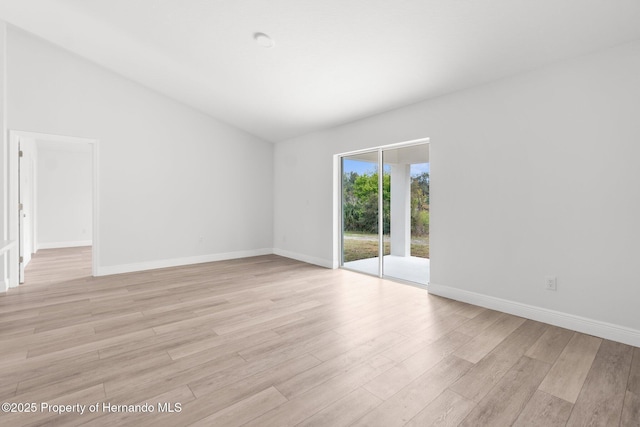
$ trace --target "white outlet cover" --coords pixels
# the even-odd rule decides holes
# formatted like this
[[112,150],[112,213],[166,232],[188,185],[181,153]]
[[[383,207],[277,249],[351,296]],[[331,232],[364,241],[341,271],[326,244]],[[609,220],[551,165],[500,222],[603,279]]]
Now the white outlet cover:
[[557,289],[557,281],[555,276],[546,276],[545,279],[545,287],[547,290],[551,290],[556,291]]

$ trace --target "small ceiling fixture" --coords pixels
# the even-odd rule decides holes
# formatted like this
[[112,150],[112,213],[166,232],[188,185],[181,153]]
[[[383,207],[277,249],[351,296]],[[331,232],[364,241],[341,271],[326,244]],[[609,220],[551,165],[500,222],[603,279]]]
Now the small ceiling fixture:
[[254,39],[258,45],[265,48],[269,48],[273,47],[275,43],[274,42],[267,34],[259,32],[253,34]]

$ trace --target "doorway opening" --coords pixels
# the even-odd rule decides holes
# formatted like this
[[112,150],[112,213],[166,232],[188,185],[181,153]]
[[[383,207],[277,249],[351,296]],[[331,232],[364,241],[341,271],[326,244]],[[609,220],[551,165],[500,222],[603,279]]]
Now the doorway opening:
[[9,162],[9,238],[17,243],[9,254],[9,289],[25,282],[25,268],[34,253],[41,249],[90,247],[92,275],[96,275],[98,260],[98,140],[21,131],[10,131]]
[[423,286],[428,285],[430,272],[429,245],[429,201],[430,169],[428,140],[420,140],[339,155],[340,185],[340,267],[377,276],[396,279]]

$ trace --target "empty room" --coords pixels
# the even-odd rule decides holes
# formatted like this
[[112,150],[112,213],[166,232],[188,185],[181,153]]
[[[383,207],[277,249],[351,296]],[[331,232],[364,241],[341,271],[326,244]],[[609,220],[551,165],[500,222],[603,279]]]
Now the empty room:
[[0,0],[0,225],[0,426],[143,426],[640,426],[640,143],[640,1],[621,0]]

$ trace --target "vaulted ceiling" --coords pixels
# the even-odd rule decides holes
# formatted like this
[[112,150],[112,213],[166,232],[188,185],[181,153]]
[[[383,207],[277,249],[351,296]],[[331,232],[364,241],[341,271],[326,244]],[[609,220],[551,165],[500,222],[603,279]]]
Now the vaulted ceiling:
[[[267,140],[276,142],[543,66],[557,60],[640,39],[640,1],[636,0],[1,0],[0,18],[155,90]],[[267,33],[276,44],[270,48],[260,47],[253,38],[256,32]]]

